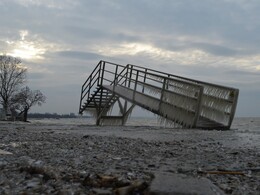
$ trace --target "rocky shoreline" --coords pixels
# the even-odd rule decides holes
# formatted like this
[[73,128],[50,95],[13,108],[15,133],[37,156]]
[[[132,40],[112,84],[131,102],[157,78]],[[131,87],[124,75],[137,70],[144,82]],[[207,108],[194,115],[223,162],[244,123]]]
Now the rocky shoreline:
[[[165,173],[175,175],[184,175],[191,178],[205,178],[218,188],[225,194],[260,194],[260,160],[259,147],[240,147],[223,144],[223,134],[233,134],[229,132],[212,131],[212,132],[205,131],[206,136],[199,136],[203,131],[179,130],[166,129],[160,132],[158,127],[144,133],[154,134],[154,138],[163,133],[167,139],[145,139],[141,130],[148,127],[97,127],[89,125],[57,125],[10,123],[0,123],[0,194],[150,194],[153,183],[159,173]],[[237,137],[231,136],[226,139],[236,142]],[[118,131],[125,132],[125,136],[120,135]],[[181,132],[188,134],[190,136],[181,136]],[[132,137],[127,135],[137,135]]]

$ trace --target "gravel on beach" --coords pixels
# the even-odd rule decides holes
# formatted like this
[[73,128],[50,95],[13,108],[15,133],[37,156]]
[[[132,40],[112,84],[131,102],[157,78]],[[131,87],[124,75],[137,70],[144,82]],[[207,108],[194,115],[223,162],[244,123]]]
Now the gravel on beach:
[[187,175],[196,178],[206,178],[221,189],[225,194],[260,194],[260,164],[259,141],[259,131],[256,130],[252,132],[245,129],[236,129],[228,131],[215,131],[176,129],[164,129],[160,127],[138,127],[134,126],[114,127],[97,127],[92,125],[31,123],[7,122],[0,122],[0,194],[149,194],[149,188],[157,172]]

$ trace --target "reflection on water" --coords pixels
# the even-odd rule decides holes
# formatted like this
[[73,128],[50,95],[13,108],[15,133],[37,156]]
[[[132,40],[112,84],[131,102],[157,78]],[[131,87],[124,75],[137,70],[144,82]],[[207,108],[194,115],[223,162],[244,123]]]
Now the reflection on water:
[[260,150],[260,118],[258,117],[245,117],[243,118],[235,118],[232,125],[232,129],[234,129],[234,132],[237,137],[239,141],[237,143],[241,144],[237,147],[251,147]]
[[245,117],[241,118],[235,118],[232,125],[232,129],[236,129],[244,131],[252,131],[250,132],[254,131],[259,132],[260,130],[260,117]]

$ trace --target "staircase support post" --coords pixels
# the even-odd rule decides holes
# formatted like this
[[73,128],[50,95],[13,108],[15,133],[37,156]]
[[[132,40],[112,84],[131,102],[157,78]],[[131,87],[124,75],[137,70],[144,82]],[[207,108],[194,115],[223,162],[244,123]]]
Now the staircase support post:
[[162,87],[160,101],[159,106],[159,110],[161,113],[161,105],[163,101],[163,98],[166,85],[166,78],[164,78],[163,82],[163,86]]
[[122,121],[122,125],[126,125],[124,124],[126,123],[129,116],[129,115],[132,111],[135,106],[135,104],[132,104],[130,108],[123,114]]
[[[147,82],[146,81],[147,68],[146,67],[144,74],[144,76],[143,83]],[[145,88],[143,84],[142,92],[143,94],[144,92],[144,90]]]
[[101,64],[103,63],[100,62],[99,66],[99,70],[98,73],[99,71],[98,76],[98,83],[97,81],[98,84],[96,85],[100,86],[101,84],[100,83],[101,81],[99,80],[103,79],[101,77]]
[[[97,114],[96,125],[100,125],[100,117],[101,119],[100,115],[102,115],[101,110],[101,105],[103,94],[103,88],[101,88],[101,91],[99,103],[97,110]],[[103,80],[105,67],[105,63],[103,60],[102,63],[103,61],[102,65],[102,69],[99,70],[102,70],[100,84],[101,87],[103,84]],[[101,64],[100,67],[101,69]]]
[[135,95],[137,87],[138,78],[139,74],[139,72],[137,69],[136,75],[135,84],[134,88],[133,95],[132,99],[135,100]]
[[128,84],[128,88],[132,87],[131,86],[131,82],[132,76],[133,65],[131,65],[129,78],[128,77],[129,81]]
[[203,92],[204,88],[202,86],[199,91],[197,99],[198,101],[197,105],[195,109],[195,115],[193,123],[193,127],[192,125],[193,128],[196,127],[198,122],[201,110],[202,104],[202,100]]
[[228,124],[228,129],[230,129],[231,125],[235,115],[236,107],[238,99],[239,91],[240,90],[234,90],[233,93],[234,93],[231,98],[234,98],[233,104],[231,110],[231,112]]

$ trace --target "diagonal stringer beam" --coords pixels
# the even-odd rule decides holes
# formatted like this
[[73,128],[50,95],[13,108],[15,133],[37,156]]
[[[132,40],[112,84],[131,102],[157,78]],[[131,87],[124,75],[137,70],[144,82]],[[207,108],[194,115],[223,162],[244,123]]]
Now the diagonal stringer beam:
[[126,122],[133,109],[135,106],[135,104],[132,104],[127,110],[127,100],[125,100],[125,102],[124,107],[122,104],[120,100],[121,99],[118,99],[118,103],[120,110],[121,115],[122,113],[122,125],[125,125]]

